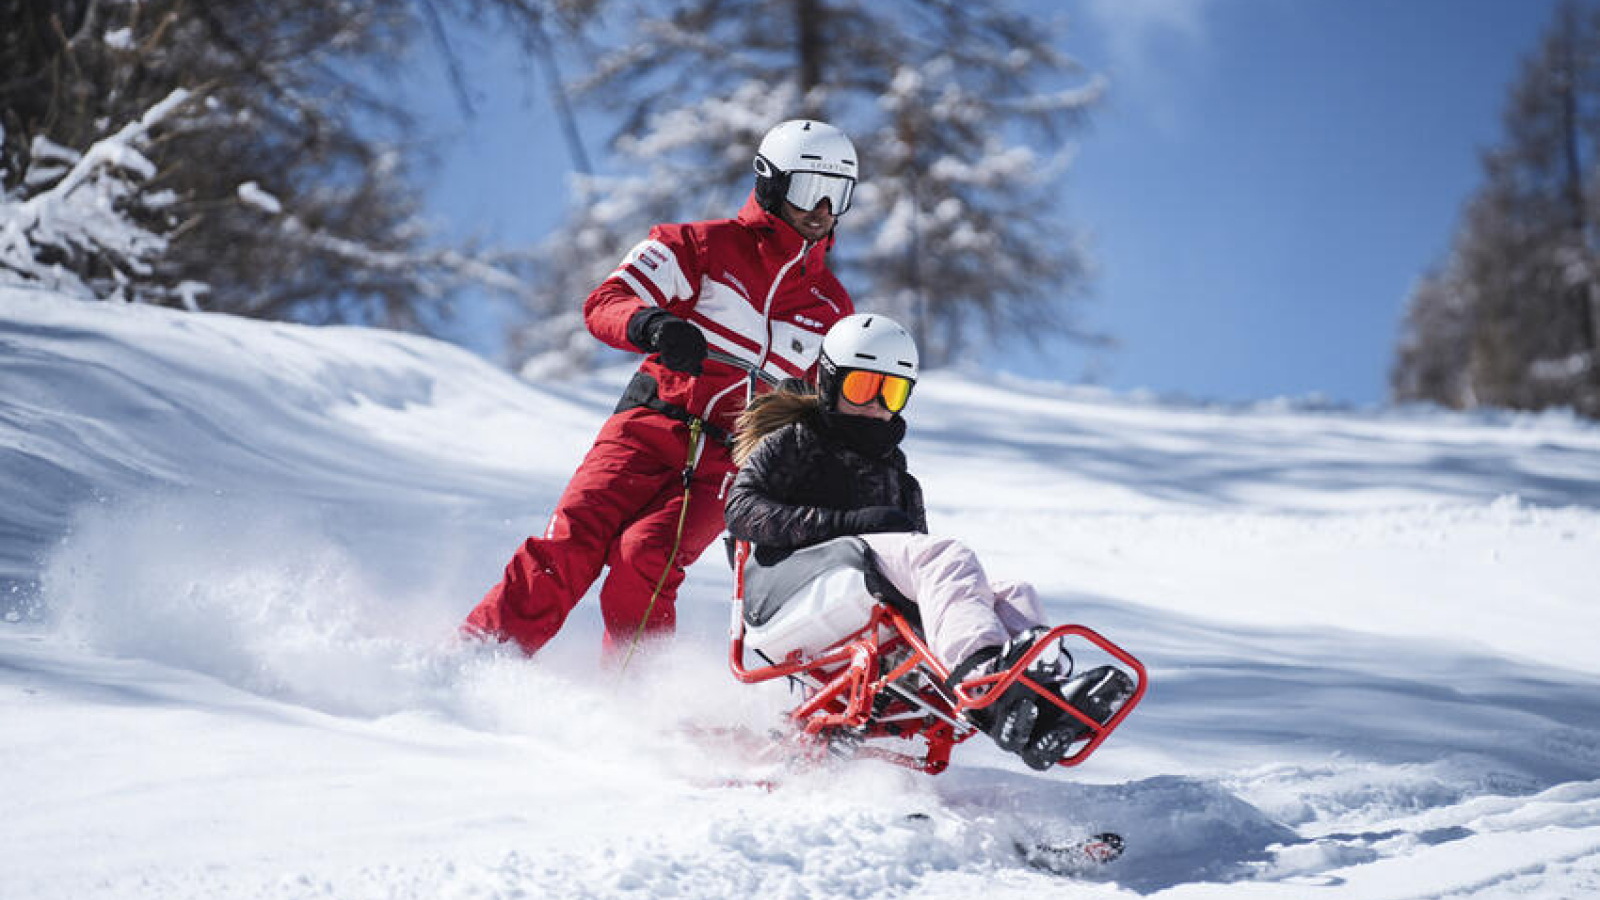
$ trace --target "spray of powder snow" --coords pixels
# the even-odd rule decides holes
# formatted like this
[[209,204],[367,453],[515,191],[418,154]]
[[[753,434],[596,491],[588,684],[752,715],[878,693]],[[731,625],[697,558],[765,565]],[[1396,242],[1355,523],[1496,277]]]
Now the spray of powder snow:
[[268,497],[164,494],[85,509],[43,568],[42,590],[59,633],[101,652],[147,660],[208,675],[246,692],[336,715],[368,718],[421,716],[497,733],[531,735],[576,753],[613,753],[631,760],[651,755],[674,767],[702,768],[686,723],[764,731],[785,706],[782,687],[744,688],[727,675],[722,646],[647,646],[622,673],[600,661],[597,616],[576,614],[558,639],[531,661],[515,650],[456,639],[456,626],[471,604],[455,590],[427,584],[398,586],[387,575],[390,556],[410,548],[360,546],[325,525],[327,517],[312,504]]

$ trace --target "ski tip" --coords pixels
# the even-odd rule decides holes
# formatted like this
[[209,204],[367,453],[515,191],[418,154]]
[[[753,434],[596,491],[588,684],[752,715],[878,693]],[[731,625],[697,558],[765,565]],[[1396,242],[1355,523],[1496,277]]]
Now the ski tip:
[[1096,862],[1103,864],[1108,863],[1121,856],[1125,848],[1125,842],[1121,835],[1111,832],[1105,832],[1094,836],[1083,845],[1084,853]]
[[1081,841],[1065,845],[1053,845],[1037,844],[1030,847],[1018,842],[1017,849],[1026,863],[1032,866],[1058,875],[1071,876],[1080,875],[1112,862],[1121,856],[1125,848],[1125,841],[1120,835],[1112,832],[1103,832]]

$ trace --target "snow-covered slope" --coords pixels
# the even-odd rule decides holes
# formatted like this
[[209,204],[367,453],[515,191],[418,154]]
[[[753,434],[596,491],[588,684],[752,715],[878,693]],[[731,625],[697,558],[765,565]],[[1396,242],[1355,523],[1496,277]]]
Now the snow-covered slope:
[[[971,897],[1586,897],[1600,892],[1600,432],[1567,416],[1459,416],[1430,411],[1326,411],[1286,403],[1224,409],[941,373],[918,387],[907,450],[928,492],[933,528],[969,539],[998,573],[1038,583],[1054,618],[1094,625],[1151,665],[1153,689],[1142,707],[1086,767],[1039,776],[975,740],[935,779],[864,761],[788,777],[772,792],[747,787],[752,765],[687,738],[686,724],[767,725],[789,702],[781,686],[740,687],[724,672],[727,570],[709,553],[685,582],[676,646],[622,677],[599,666],[597,611],[586,601],[552,647],[534,661],[454,644],[451,633],[525,535],[536,530],[619,390],[625,373],[531,387],[439,342],[364,330],[306,328],[0,292],[0,897]],[[1127,855],[1083,880],[1067,881],[1023,867],[1011,849],[1016,835],[1064,838],[1108,828],[1128,836]]]

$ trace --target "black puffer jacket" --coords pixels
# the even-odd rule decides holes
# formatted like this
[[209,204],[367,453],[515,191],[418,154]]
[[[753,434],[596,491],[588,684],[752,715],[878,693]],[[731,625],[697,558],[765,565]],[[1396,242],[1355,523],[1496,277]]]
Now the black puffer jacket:
[[846,511],[878,506],[892,506],[904,510],[918,532],[928,531],[921,487],[907,469],[905,456],[898,446],[906,428],[899,416],[887,422],[827,412],[815,407],[797,420],[765,436],[740,469],[726,502],[726,520],[730,535],[755,544],[761,563],[770,565],[792,550],[850,533],[842,520]]

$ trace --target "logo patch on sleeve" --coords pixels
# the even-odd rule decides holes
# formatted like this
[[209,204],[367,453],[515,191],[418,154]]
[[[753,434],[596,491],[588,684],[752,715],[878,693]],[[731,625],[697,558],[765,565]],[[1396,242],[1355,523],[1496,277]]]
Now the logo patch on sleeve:
[[669,260],[667,252],[657,245],[645,246],[639,256],[639,261],[652,270],[656,269],[661,265],[666,264]]

